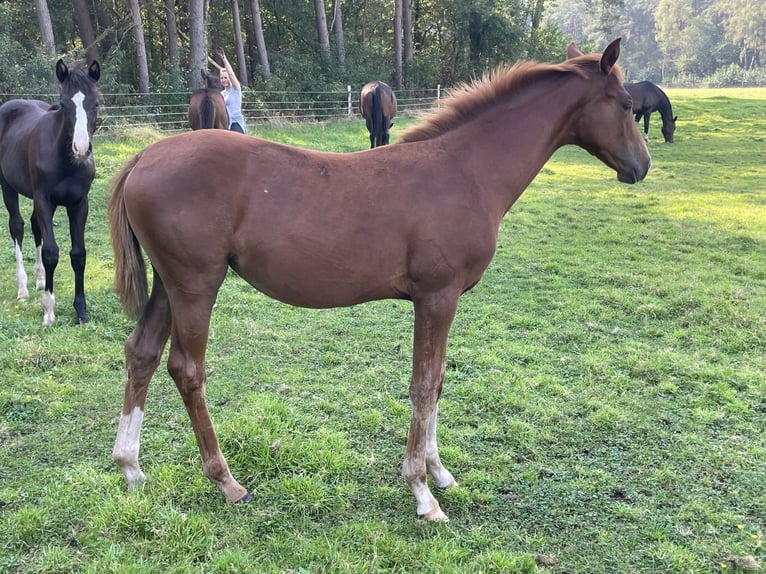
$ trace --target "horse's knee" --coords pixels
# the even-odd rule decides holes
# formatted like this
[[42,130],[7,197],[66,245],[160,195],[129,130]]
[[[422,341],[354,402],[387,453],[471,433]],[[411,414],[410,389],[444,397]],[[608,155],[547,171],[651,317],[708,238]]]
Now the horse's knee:
[[57,267],[59,259],[59,249],[57,245],[50,246],[44,244],[41,251],[42,261],[44,266],[46,270],[53,270]]
[[24,220],[20,217],[13,217],[12,215],[9,219],[9,230],[12,238],[21,246],[22,241],[24,232]]
[[84,270],[86,263],[86,250],[83,248],[72,248],[69,253],[70,257],[71,266],[75,272],[79,272]]

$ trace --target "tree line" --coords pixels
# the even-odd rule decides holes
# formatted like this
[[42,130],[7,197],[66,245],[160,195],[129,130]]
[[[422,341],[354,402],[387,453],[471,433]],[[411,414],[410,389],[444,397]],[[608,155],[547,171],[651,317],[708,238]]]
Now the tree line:
[[0,2],[0,93],[50,93],[54,60],[60,56],[103,63],[102,91],[146,94],[193,89],[201,84],[200,69],[208,67],[208,58],[219,45],[225,49],[243,84],[253,89],[309,91],[338,89],[380,78],[400,90],[463,82],[500,63],[526,59],[561,61],[568,43],[574,39],[585,50],[598,50],[617,35],[623,36],[623,65],[630,79],[669,84],[719,76],[722,83],[766,84],[763,66],[766,29],[766,2],[755,0],[579,0],[558,3],[541,0],[235,0],[35,0],[31,2]]

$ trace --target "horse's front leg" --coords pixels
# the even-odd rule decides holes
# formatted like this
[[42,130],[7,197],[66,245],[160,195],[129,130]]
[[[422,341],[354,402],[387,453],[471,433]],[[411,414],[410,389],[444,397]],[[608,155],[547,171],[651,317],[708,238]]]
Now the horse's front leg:
[[40,248],[42,262],[45,272],[45,284],[42,299],[43,313],[43,326],[52,326],[55,322],[55,302],[53,277],[59,260],[59,248],[54,237],[52,220],[55,212],[55,206],[50,205],[35,198],[32,219],[32,227],[35,240],[36,248]]
[[210,314],[215,298],[215,293],[210,297],[176,292],[173,296],[173,308],[182,311],[174,313],[172,324],[171,344],[168,360],[168,370],[175,382],[180,393],[192,424],[201,458],[205,476],[213,481],[229,502],[249,502],[252,498],[245,488],[235,480],[221,451],[205,399],[205,387],[206,377],[204,359],[209,329]]
[[446,344],[449,331],[457,306],[457,295],[451,296],[438,296],[415,302],[415,321],[412,377],[410,387],[412,411],[406,454],[403,465],[403,475],[416,498],[418,515],[425,520],[444,521],[448,519],[433,496],[427,484],[427,472],[431,473],[440,488],[449,488],[457,484],[451,473],[444,468],[439,458],[436,436],[437,407],[442,388],[445,369]]
[[140,433],[144,416],[145,402],[149,383],[158,366],[170,332],[171,316],[168,300],[162,283],[155,277],[152,294],[140,319],[125,345],[126,380],[123,405],[120,417],[117,435],[111,458],[122,471],[130,490],[143,483],[146,478],[139,465]]
[[69,222],[71,242],[70,259],[71,265],[74,272],[75,284],[75,295],[73,305],[77,315],[78,323],[82,324],[88,321],[84,288],[84,272],[86,264],[86,253],[84,232],[88,214],[88,199],[87,194],[80,202],[67,208]]

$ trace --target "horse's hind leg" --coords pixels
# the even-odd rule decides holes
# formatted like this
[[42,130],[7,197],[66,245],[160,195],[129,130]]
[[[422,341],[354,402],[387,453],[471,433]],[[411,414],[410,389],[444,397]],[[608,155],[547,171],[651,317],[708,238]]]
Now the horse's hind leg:
[[375,147],[375,134],[372,119],[366,118],[366,120],[365,118],[367,130],[368,129],[371,146],[370,147],[371,149]]
[[645,113],[644,116],[644,138],[646,142],[649,142],[649,125],[650,113]]
[[170,308],[166,292],[160,278],[155,274],[151,297],[138,323],[125,344],[126,381],[123,406],[120,417],[118,430],[112,454],[113,461],[122,471],[127,481],[129,490],[145,482],[145,476],[139,465],[140,433],[144,416],[145,402],[149,383],[158,366],[170,332],[171,318]]
[[204,359],[208,336],[211,310],[215,299],[215,291],[211,296],[174,292],[172,296],[173,302],[173,321],[168,364],[168,369],[178,388],[191,421],[200,453],[205,476],[215,483],[229,502],[249,502],[251,497],[245,488],[235,480],[221,451],[205,400],[205,386],[206,378]]
[[2,186],[4,202],[9,215],[9,229],[14,245],[16,268],[17,296],[17,300],[27,300],[29,295],[27,285],[28,278],[24,266],[22,249],[24,228],[24,221],[20,214],[18,194],[14,190],[10,189],[7,183],[0,177],[0,185]]

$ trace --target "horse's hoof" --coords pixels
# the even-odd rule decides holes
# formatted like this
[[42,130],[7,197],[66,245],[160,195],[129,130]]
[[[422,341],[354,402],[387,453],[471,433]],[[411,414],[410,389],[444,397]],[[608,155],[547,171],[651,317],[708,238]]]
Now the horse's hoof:
[[235,502],[235,504],[247,504],[252,503],[253,499],[252,495],[248,492],[246,492],[244,496]]
[[418,516],[421,520],[429,522],[448,522],[449,520],[448,516],[444,513],[438,505],[435,508],[424,514]]

